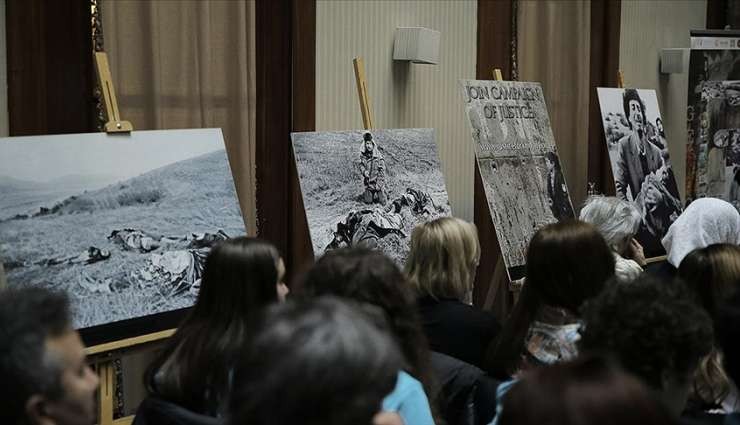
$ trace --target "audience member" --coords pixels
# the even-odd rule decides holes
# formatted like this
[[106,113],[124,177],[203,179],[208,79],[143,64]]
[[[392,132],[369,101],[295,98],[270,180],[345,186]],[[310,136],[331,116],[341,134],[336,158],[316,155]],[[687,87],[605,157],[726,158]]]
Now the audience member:
[[[717,313],[717,306],[740,288],[740,247],[732,244],[715,244],[692,252],[686,256],[679,266],[678,275],[714,320]],[[737,409],[738,394],[733,388],[721,364],[721,355],[715,344],[711,354],[702,360],[696,375],[690,402],[694,405],[705,410],[716,410],[733,411]]]
[[635,206],[631,203],[616,197],[596,196],[591,196],[587,200],[580,213],[580,219],[595,226],[613,251],[615,258],[615,277],[622,282],[628,282],[639,276],[643,271],[642,267],[646,264],[642,246],[634,238],[638,231],[641,221],[641,215]]
[[282,282],[284,271],[283,262],[276,248],[269,243],[255,238],[241,237],[227,240],[214,247],[207,257],[199,293],[193,308],[147,371],[146,382],[152,395],[198,414],[214,416],[222,415],[237,354],[244,345],[246,340],[246,330],[256,314],[269,304],[278,302],[287,290]]
[[634,424],[657,425],[672,425],[676,423],[649,391],[636,379],[600,358],[587,357],[568,362],[549,366],[525,374],[504,397],[502,412],[498,421],[498,425],[538,425],[547,424],[570,425],[615,425]]
[[708,314],[695,303],[681,285],[674,285],[662,282],[648,275],[644,275],[628,285],[610,285],[598,296],[585,305],[583,317],[585,325],[579,347],[582,353],[595,353],[614,357],[625,370],[639,378],[654,391],[672,414],[678,416],[684,408],[693,376],[702,357],[708,354],[712,347],[712,325]]
[[[255,329],[254,334],[241,356],[234,375],[228,423],[234,425],[295,425],[343,425],[370,424],[374,416],[380,412],[382,400],[393,388],[403,362],[402,355],[388,332],[379,327],[383,320],[374,320],[334,298],[322,297],[298,303],[290,302],[268,308]],[[385,419],[376,421],[387,423]]]
[[0,423],[11,425],[92,425],[96,420],[95,394],[99,381],[97,376],[86,363],[84,347],[78,334],[72,327],[68,300],[65,295],[39,288],[7,289],[0,292],[0,375],[5,390],[0,401]]
[[723,243],[710,245],[706,247],[692,251],[682,261],[678,270],[678,275],[687,286],[696,298],[713,318],[716,314],[717,306],[740,288],[740,246],[732,244]]
[[[723,353],[723,366],[729,377],[736,387],[740,387],[740,292],[736,292],[734,295],[724,302],[718,310],[717,317],[717,343]],[[740,413],[735,412],[726,416],[725,421],[725,425],[740,425]]]
[[502,378],[513,375],[523,368],[569,360],[577,355],[576,343],[581,325],[579,310],[583,302],[599,293],[614,273],[614,256],[603,238],[591,224],[573,220],[567,220],[545,226],[534,235],[528,249],[527,258],[527,274],[520,298],[499,336],[489,349],[488,371],[495,376]]
[[495,337],[500,329],[499,323],[492,314],[475,308],[465,303],[471,296],[476,270],[480,256],[480,248],[475,225],[453,217],[445,217],[420,224],[414,229],[411,238],[409,255],[406,263],[405,272],[412,286],[416,289],[418,306],[423,328],[432,350],[452,356],[475,366],[482,367],[486,347]]
[[740,215],[733,205],[727,202],[716,198],[699,198],[690,203],[683,212],[670,227],[662,240],[662,244],[667,254],[667,262],[648,269],[652,273],[667,278],[674,277],[678,268],[685,257],[694,250],[706,247],[713,244],[726,243],[736,245],[740,244]]
[[389,323],[392,333],[406,360],[405,371],[400,372],[396,390],[384,400],[384,410],[398,412],[407,425],[428,424],[433,423],[432,409],[437,396],[437,391],[433,381],[429,361],[429,353],[428,344],[422,331],[414,302],[413,290],[406,280],[403,274],[393,261],[380,252],[361,248],[345,248],[328,252],[321,257],[305,276],[302,288],[303,296],[313,297],[325,295],[334,295],[377,306],[383,310]]

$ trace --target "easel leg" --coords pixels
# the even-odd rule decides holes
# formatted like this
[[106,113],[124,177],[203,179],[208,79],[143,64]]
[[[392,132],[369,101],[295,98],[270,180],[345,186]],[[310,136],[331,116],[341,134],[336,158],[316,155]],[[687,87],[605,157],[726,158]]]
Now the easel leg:
[[114,366],[112,361],[105,361],[98,364],[98,373],[100,381],[100,386],[98,390],[99,396],[99,425],[112,425],[113,421],[113,407],[115,388]]

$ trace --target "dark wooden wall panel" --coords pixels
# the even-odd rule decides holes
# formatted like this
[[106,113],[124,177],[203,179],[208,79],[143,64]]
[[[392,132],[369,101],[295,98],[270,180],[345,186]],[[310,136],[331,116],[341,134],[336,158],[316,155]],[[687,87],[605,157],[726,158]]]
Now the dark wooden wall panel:
[[[476,78],[486,80],[492,79],[492,69],[501,68],[504,80],[511,79],[512,63],[512,41],[514,36],[512,22],[514,7],[514,0],[500,0],[496,1],[478,0]],[[508,291],[501,291],[502,282],[493,276],[501,276],[500,271],[503,263],[480,172],[476,162],[474,181],[474,220],[478,229],[482,252],[480,264],[477,272],[473,297],[474,304],[481,307],[491,308],[500,316],[506,316],[508,302],[500,303],[509,297]],[[486,302],[491,291],[495,292],[497,300],[493,304]],[[498,267],[499,273],[495,273]]]
[[291,131],[312,131],[315,127],[315,0],[256,0],[257,109],[256,148],[256,194],[259,236],[274,243],[285,257],[289,279],[311,262],[313,255],[292,153],[290,135]]
[[596,0],[591,3],[591,24],[589,110],[588,181],[594,183],[597,192],[611,195],[615,194],[614,183],[611,172],[611,165],[607,150],[596,89],[598,87],[617,87],[617,71],[619,67],[619,57],[621,14],[621,0]]
[[92,56],[90,2],[79,0],[6,0],[7,57],[8,63],[8,103],[10,136],[25,135],[94,132],[95,126],[93,111],[94,103],[93,91],[94,75]]
[[[292,53],[293,61],[293,115],[292,130],[298,132],[315,131],[316,101],[315,97],[316,63],[316,0],[293,0],[293,49]],[[292,282],[294,289],[299,280],[295,278],[312,264],[314,256],[295,163],[291,150],[289,183],[291,194],[290,221],[290,254],[292,262]]]

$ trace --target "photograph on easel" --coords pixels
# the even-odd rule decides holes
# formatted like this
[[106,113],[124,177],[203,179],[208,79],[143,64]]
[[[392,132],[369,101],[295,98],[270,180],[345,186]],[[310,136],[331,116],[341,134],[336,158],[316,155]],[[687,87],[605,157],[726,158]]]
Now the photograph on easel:
[[300,184],[314,253],[317,257],[329,250],[351,246],[360,246],[382,250],[402,267],[408,254],[411,232],[416,224],[451,214],[445,183],[437,153],[433,129],[395,129],[391,130],[357,130],[353,131],[293,133],[292,140]]
[[42,286],[68,292],[73,302],[75,328],[82,329],[189,307],[195,301],[206,256],[213,245],[224,239],[244,235],[245,229],[220,129],[133,132],[129,135],[111,136],[104,133],[0,138],[0,255],[10,286]]
[[668,146],[655,90],[624,88],[598,88],[597,90],[605,135],[617,196],[621,199],[634,203],[643,218],[635,238],[643,247],[646,257],[656,257],[666,254],[661,241],[670,226],[682,211],[682,205],[668,150]]
[[540,83],[502,81],[460,80],[472,138],[490,212],[509,278],[513,281],[524,277],[527,247],[536,230],[547,224],[574,217],[574,212],[555,143]]
[[695,37],[692,31],[692,48],[690,52],[687,116],[688,128],[687,155],[687,198],[715,197],[725,200],[740,210],[740,37],[736,32],[725,35],[714,34],[708,37],[703,36]]

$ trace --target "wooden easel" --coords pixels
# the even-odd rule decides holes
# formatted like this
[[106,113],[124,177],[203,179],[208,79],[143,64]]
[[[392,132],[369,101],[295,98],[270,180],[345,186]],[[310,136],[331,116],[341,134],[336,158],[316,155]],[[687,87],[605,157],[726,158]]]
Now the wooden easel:
[[373,128],[372,110],[371,111],[370,101],[368,93],[367,84],[364,67],[364,61],[360,58],[353,58],[353,66],[355,75],[359,101],[364,127],[367,131]]
[[[644,259],[648,265],[649,264],[655,263],[666,260],[667,259],[667,255],[661,255],[663,256],[658,256]],[[618,70],[617,73],[617,87],[621,89],[625,88],[624,87],[624,74],[622,70]]]
[[[116,387],[114,365],[114,361],[134,349],[138,350],[169,337],[174,333],[174,329],[162,331],[85,348],[89,363],[95,367],[100,380],[100,386],[98,390],[99,401],[98,410],[98,425],[131,425],[134,416],[125,417],[114,421],[113,418]],[[106,115],[108,120],[105,125],[105,130],[107,134],[128,133],[134,130],[132,124],[128,121],[122,120],[120,116],[117,101],[108,63],[106,52],[95,52],[95,60],[98,77],[102,91]]]

